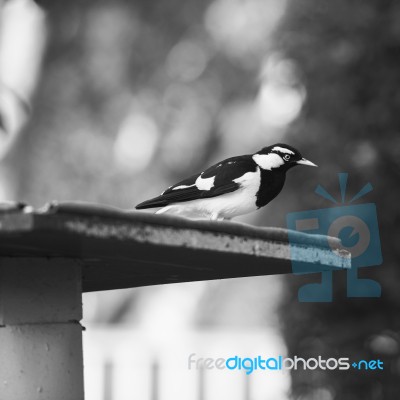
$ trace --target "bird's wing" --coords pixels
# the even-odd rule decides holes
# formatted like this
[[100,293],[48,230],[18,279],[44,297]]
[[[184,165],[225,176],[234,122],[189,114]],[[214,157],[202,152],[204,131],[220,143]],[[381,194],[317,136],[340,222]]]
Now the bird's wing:
[[234,181],[248,172],[256,172],[257,166],[249,155],[230,158],[216,164],[199,174],[196,174],[170,187],[157,197],[146,201],[136,206],[137,209],[163,207],[170,204],[206,198],[214,197],[237,190],[241,183]]

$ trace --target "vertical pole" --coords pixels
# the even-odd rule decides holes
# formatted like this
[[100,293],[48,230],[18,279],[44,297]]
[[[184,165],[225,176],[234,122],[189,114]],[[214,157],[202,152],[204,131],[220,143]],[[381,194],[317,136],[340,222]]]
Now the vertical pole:
[[205,400],[205,371],[203,366],[201,365],[199,369],[198,370],[198,394],[197,399],[200,400]]
[[243,399],[246,400],[251,400],[251,375],[244,374],[244,394]]
[[103,400],[113,400],[113,387],[114,369],[114,365],[112,360],[107,360],[104,365],[104,391]]
[[34,399],[39,400],[84,400],[83,384],[82,327],[79,322],[82,318],[81,287],[81,267],[76,261],[64,259],[50,259],[2,258],[0,263],[0,391],[2,400]]
[[152,364],[151,367],[151,400],[159,400],[159,381],[160,383],[159,376],[159,363],[158,359],[155,359]]

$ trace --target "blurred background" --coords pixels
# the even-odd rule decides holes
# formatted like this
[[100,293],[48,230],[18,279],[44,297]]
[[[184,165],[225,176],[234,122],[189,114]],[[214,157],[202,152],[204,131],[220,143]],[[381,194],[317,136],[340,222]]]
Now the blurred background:
[[[348,194],[352,196],[369,181],[375,190],[359,202],[372,202],[377,204],[384,263],[379,267],[362,269],[360,275],[378,280],[383,288],[381,299],[346,299],[345,274],[335,272],[333,303],[298,303],[297,290],[303,284],[321,279],[318,275],[253,278],[169,285],[84,295],[86,399],[162,399],[312,400],[397,399],[400,392],[400,308],[399,249],[400,197],[400,3],[388,0],[295,0],[190,0],[148,1],[104,0],[66,1],[0,0],[0,200],[18,200],[39,207],[52,200],[90,201],[130,209],[139,202],[156,195],[171,184],[223,158],[254,152],[264,146],[280,141],[298,147],[305,157],[321,166],[316,170],[298,168],[290,172],[282,195],[262,210],[237,220],[260,226],[286,226],[286,213],[332,206],[313,191],[320,183],[337,199],[339,192],[337,172],[349,172]],[[245,376],[219,371],[187,371],[187,356],[193,352],[200,357],[221,357],[234,353],[248,355],[288,355],[382,359],[386,365],[384,371],[313,371]]]

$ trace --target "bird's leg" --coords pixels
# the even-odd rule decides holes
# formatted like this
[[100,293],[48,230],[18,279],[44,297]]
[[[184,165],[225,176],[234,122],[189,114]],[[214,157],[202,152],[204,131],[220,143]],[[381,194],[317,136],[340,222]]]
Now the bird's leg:
[[212,213],[210,217],[210,220],[214,221],[219,220],[219,218],[218,213]]
[[210,218],[210,220],[217,221],[231,220],[230,219],[230,218],[220,216],[216,213],[213,213]]
[[164,206],[164,207],[155,212],[155,214],[162,214],[168,212],[168,210],[169,210],[173,207],[171,206]]

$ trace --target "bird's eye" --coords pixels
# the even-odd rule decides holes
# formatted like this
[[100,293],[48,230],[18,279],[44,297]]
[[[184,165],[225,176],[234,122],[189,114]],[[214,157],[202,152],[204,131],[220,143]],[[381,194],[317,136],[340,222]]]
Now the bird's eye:
[[287,154],[283,156],[283,159],[287,161],[290,159],[290,155]]

